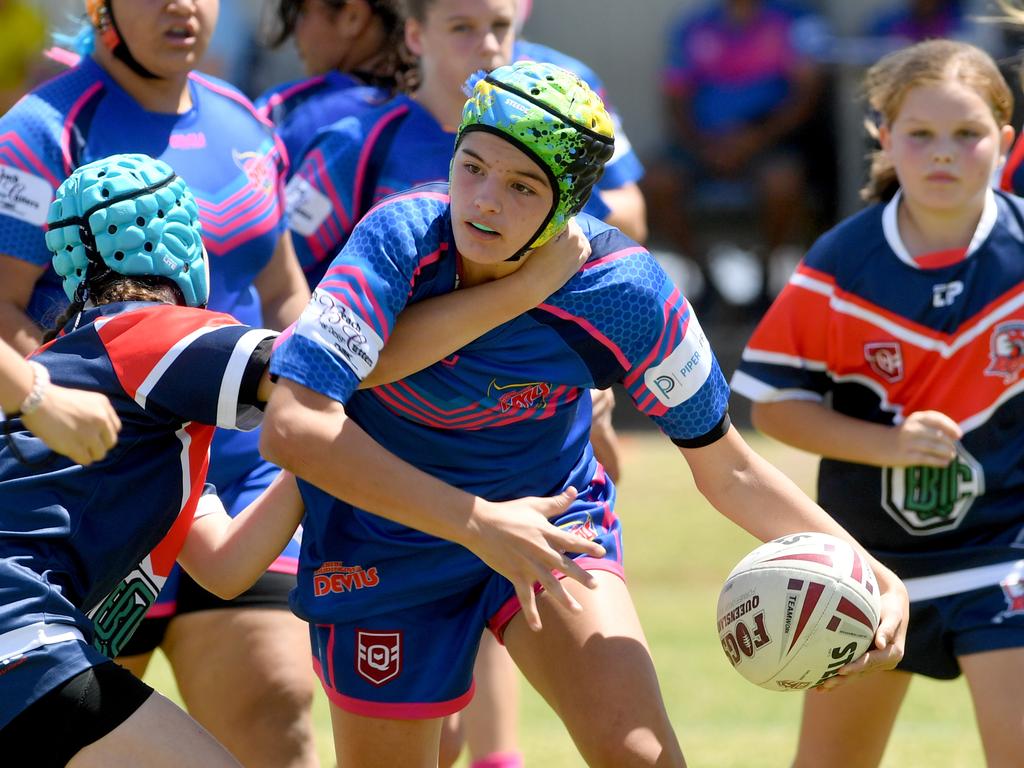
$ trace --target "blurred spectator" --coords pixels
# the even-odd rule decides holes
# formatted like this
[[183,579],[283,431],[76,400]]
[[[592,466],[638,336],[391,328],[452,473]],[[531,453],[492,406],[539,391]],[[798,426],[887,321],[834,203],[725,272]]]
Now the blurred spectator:
[[46,41],[46,21],[44,15],[34,6],[23,0],[0,0],[0,114],[5,112],[28,90],[38,81],[38,72],[42,62],[40,56]]
[[910,0],[896,8],[886,8],[868,22],[867,33],[872,36],[898,38],[903,45],[931,38],[960,38],[967,35],[969,27],[961,0]]
[[[697,259],[710,272],[711,284],[733,304],[770,298],[768,260],[785,246],[804,242],[809,238],[808,185],[810,122],[820,101],[824,74],[811,56],[811,46],[824,38],[824,24],[818,17],[774,0],[723,0],[692,15],[682,16],[671,33],[663,84],[668,119],[668,144],[663,162],[652,164],[644,186],[651,213],[651,224],[666,246]],[[715,263],[709,262],[692,221],[723,209],[733,213],[753,211],[757,242],[753,290],[732,297],[728,293],[741,279],[717,274]],[[743,280],[750,284],[750,264],[746,265]],[[727,226],[735,232],[735,217]],[[724,249],[735,257],[738,249]]]

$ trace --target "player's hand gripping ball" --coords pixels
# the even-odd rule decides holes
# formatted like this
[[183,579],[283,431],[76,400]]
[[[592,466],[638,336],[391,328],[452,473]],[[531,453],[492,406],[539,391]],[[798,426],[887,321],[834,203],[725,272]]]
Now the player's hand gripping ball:
[[744,557],[730,573],[720,593],[717,610],[717,625],[722,646],[732,666],[751,683],[773,691],[802,690],[816,686],[838,673],[839,668],[859,657],[872,646],[880,615],[879,588],[870,567],[849,544],[830,535],[812,532],[794,534],[763,544]]

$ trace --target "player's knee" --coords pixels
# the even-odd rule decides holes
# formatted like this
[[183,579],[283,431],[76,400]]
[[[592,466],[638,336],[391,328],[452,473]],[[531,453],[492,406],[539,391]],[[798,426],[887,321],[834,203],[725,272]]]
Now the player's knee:
[[685,763],[675,738],[669,734],[661,735],[649,728],[636,728],[623,738],[621,734],[615,734],[613,729],[609,729],[598,737],[597,741],[588,752],[588,765],[604,768],[647,768],[651,766],[671,766],[675,768],[685,768]]

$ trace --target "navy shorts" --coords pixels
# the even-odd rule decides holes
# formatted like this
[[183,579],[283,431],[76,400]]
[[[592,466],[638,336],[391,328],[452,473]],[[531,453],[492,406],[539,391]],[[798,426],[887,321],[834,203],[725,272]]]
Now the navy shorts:
[[1001,583],[965,592],[914,601],[911,605],[905,655],[897,669],[939,679],[954,679],[960,675],[959,657],[975,653],[1011,648],[1024,647],[1024,583],[1010,579]]

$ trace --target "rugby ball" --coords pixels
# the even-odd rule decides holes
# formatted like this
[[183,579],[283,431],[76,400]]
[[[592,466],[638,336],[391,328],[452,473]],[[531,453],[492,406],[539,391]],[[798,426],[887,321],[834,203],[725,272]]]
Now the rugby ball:
[[873,638],[880,619],[879,587],[868,563],[846,542],[828,534],[809,532],[789,535],[759,546],[739,562],[726,579],[717,605],[717,626],[723,650],[733,667],[750,682],[773,691],[804,690],[818,685],[836,674],[839,668],[863,655],[873,644]]

